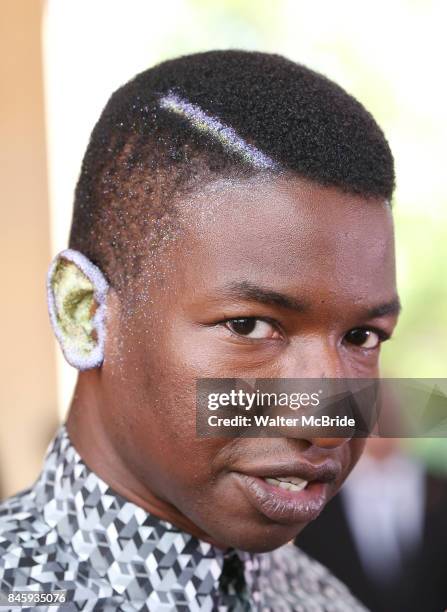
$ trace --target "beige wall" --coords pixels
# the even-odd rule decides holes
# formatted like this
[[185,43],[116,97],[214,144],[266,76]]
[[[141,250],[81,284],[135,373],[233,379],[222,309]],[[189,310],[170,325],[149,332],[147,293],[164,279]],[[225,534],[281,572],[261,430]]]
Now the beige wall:
[[44,450],[55,428],[57,419],[56,400],[56,377],[54,347],[46,311],[45,290],[45,273],[50,258],[48,201],[46,169],[41,40],[42,2],[38,0],[1,0],[0,39],[0,79],[2,90],[0,98],[0,120],[1,150],[0,173],[1,215],[0,235],[1,287],[0,314],[1,332],[0,371],[0,496],[6,496],[30,484],[38,473]]

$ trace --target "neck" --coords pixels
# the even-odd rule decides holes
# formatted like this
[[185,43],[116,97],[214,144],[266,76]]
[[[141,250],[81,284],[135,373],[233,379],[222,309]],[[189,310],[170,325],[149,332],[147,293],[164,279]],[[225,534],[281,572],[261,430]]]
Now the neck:
[[228,547],[217,542],[185,516],[174,506],[167,501],[159,498],[143,483],[130,470],[114,447],[104,428],[100,415],[99,404],[101,400],[99,380],[100,375],[98,370],[90,370],[81,374],[78,378],[66,423],[67,431],[71,442],[88,468],[103,480],[122,497],[142,508],[147,512],[171,523],[180,529],[225,551]]

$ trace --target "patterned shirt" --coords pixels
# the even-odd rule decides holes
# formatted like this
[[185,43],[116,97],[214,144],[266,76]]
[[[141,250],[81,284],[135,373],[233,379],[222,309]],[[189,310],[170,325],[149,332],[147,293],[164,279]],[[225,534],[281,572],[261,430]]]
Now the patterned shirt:
[[365,608],[358,603],[344,586],[323,567],[290,543],[271,553],[252,554],[233,549],[223,551],[182,531],[170,523],[160,519],[120,496],[87,467],[71,443],[65,426],[61,426],[48,450],[42,472],[34,486],[0,504],[0,592],[66,590],[66,602],[55,606],[25,607],[1,606],[0,610],[32,610],[100,612],[235,611],[251,610],[282,612],[365,612]]

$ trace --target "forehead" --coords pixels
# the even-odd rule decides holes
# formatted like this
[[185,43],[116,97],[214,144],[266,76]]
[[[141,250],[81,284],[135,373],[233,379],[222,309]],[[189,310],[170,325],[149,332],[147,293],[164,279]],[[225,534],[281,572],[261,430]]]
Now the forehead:
[[255,178],[243,181],[220,181],[206,187],[186,202],[183,208],[184,244],[179,250],[185,282],[211,285],[231,279],[249,280],[290,288],[298,286],[322,292],[344,291],[346,296],[358,300],[367,299],[374,293],[389,298],[395,290],[394,248],[392,219],[389,205],[383,201],[344,193],[337,189],[324,187],[296,178],[286,178],[274,180]]

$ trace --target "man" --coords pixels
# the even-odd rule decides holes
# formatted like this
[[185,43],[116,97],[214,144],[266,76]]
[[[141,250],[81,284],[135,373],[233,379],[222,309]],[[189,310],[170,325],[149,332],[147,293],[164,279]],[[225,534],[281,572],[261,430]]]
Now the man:
[[328,79],[279,56],[235,51],[218,51],[178,58],[144,72],[113,94],[92,134],[77,186],[69,249],[56,258],[50,270],[48,283],[51,320],[68,361],[81,371],[66,424],[59,431],[37,485],[3,505],[0,536],[2,589],[37,587],[67,590],[66,610],[359,610],[363,609],[328,572],[288,543],[315,517],[340,486],[360,456],[363,444],[360,439],[285,436],[281,438],[199,438],[195,431],[196,381],[202,378],[376,377],[380,344],[391,335],[398,314],[390,201],[394,184],[393,158],[380,128],[360,104]]

